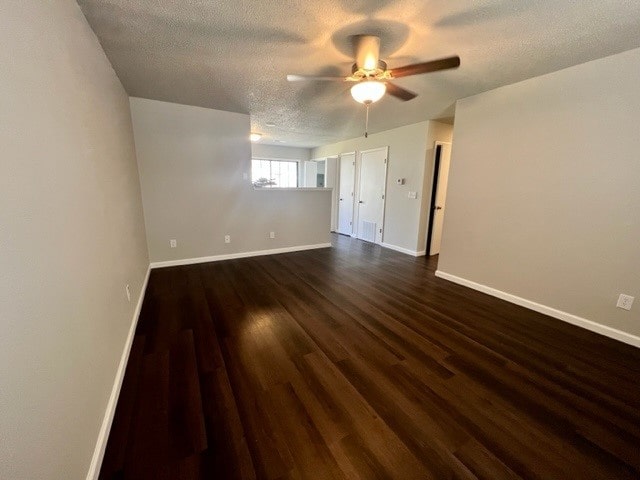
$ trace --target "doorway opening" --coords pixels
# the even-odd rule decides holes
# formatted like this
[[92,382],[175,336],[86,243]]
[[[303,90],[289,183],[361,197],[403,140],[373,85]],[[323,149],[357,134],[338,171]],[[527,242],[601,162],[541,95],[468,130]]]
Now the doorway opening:
[[426,248],[427,256],[437,255],[440,251],[440,248],[445,210],[446,194],[447,190],[451,151],[451,144],[446,142],[436,142],[435,146],[434,163],[434,168],[432,178],[432,184],[430,205],[428,223]]

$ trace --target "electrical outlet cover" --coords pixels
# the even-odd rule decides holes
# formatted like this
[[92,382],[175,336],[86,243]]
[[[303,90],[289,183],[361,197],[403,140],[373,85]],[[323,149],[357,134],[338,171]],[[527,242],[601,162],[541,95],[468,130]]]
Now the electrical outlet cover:
[[620,294],[616,305],[619,308],[626,310],[631,310],[632,305],[634,300],[634,297],[629,295],[624,294]]

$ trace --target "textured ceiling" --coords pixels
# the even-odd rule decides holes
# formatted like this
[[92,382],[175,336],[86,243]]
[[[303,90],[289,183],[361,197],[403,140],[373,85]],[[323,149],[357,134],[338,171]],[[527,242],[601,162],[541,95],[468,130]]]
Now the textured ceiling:
[[459,69],[396,80],[399,85],[419,93],[419,98],[406,103],[387,96],[372,107],[370,133],[429,119],[452,117],[456,100],[486,90],[640,46],[640,0],[358,0],[79,0],[80,6],[97,35],[129,95],[250,114],[253,130],[264,134],[265,143],[286,142],[282,145],[315,146],[357,136],[363,133],[365,108],[353,101],[343,83],[288,84],[286,74],[348,74],[352,63],[349,39],[354,34],[378,34],[382,40],[382,58],[392,67],[457,54],[463,63]]

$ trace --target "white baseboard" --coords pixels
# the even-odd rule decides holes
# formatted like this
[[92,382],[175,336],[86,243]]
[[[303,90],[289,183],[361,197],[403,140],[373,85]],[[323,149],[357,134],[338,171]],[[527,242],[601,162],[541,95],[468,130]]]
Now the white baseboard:
[[426,254],[426,251],[416,251],[408,249],[394,245],[386,243],[379,244],[383,247],[396,251],[416,257],[423,256]]
[[110,431],[114,417],[118,399],[124,378],[127,364],[144,298],[150,274],[150,267],[148,267],[133,316],[130,328],[116,374],[114,383],[99,433],[97,441],[86,479],[89,480],[97,480],[99,476],[101,466],[105,452]]
[[473,289],[493,296],[501,299],[572,324],[625,343],[640,348],[640,337],[595,322],[536,302],[481,284],[438,270],[434,273],[438,277]]
[[166,261],[152,262],[149,267],[153,269],[167,267],[220,261],[225,260],[243,258],[293,252],[331,247],[331,243],[321,243],[323,244],[306,245],[280,248],[265,250],[216,255],[212,256],[200,257]]

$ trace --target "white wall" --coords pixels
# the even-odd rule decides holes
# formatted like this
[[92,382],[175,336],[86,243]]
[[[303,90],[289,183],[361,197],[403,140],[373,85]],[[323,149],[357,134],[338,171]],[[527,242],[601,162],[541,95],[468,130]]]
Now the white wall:
[[[128,98],[75,1],[14,0],[0,3],[0,144],[0,412],[0,478],[9,480],[80,479],[86,476],[148,264],[138,176],[135,157]],[[126,301],[125,284],[131,284],[132,302]]]
[[[325,190],[299,191],[279,191],[275,189],[254,190],[250,181],[251,147],[248,139],[250,128],[249,116],[239,114],[136,98],[130,98],[140,173],[148,243],[151,260],[156,262],[329,243],[330,205],[330,192]],[[177,239],[178,248],[169,248],[169,239]],[[224,244],[224,235],[231,235],[232,243]],[[276,239],[269,239],[270,230],[276,233]]]
[[[427,156],[435,139],[446,139],[451,137],[442,137],[440,128],[431,124],[446,125],[430,121],[426,121],[374,134],[370,134],[368,138],[360,137],[316,148],[312,152],[313,159],[355,151],[361,151],[385,146],[389,146],[388,172],[384,235],[383,242],[414,253],[424,253],[425,241],[424,231],[426,227],[423,218],[426,214],[423,204],[423,192],[429,193],[432,159]],[[405,185],[396,185],[397,178],[406,178]],[[409,191],[417,192],[417,199],[410,199],[408,195]],[[335,162],[333,162],[331,171],[335,178]],[[430,180],[425,184],[425,179]]]
[[307,148],[286,146],[271,145],[267,145],[256,142],[251,144],[252,157],[256,157],[274,159],[291,159],[303,161],[309,160],[311,157],[311,149]]
[[[457,105],[454,138],[444,230],[439,266],[440,270],[636,336],[640,335],[640,118],[640,48],[460,100]],[[632,311],[617,309],[615,305],[619,292],[637,297]]]

